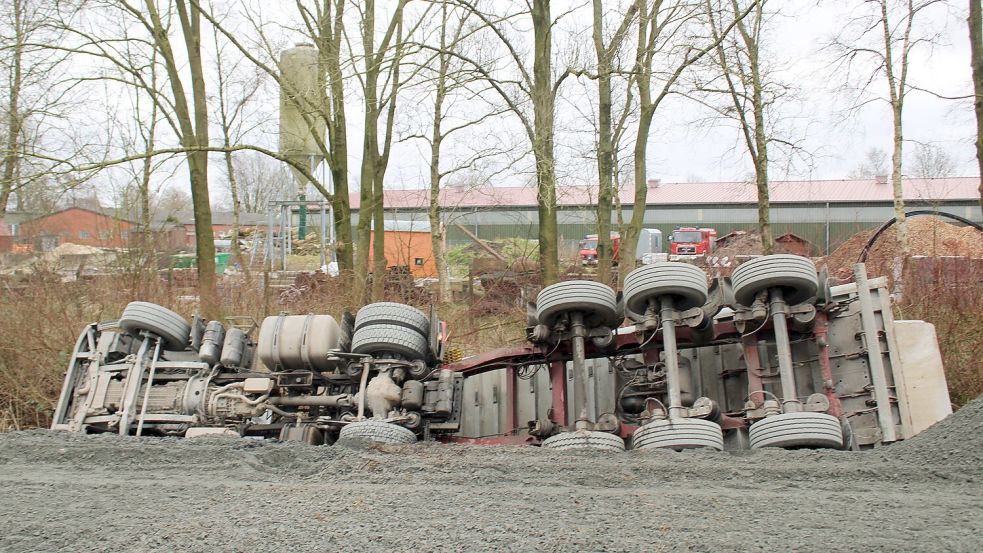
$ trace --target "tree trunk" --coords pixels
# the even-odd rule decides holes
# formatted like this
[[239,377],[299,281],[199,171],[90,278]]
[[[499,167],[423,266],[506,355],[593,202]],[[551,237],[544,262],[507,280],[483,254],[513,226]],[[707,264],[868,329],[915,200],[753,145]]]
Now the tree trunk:
[[555,160],[554,155],[554,119],[555,99],[551,80],[551,20],[549,0],[532,0],[532,14],[534,37],[533,97],[534,123],[534,138],[533,149],[536,165],[537,192],[539,223],[539,236],[540,270],[543,285],[548,285],[557,281],[559,273]]
[[[896,222],[897,242],[903,256],[907,257],[910,251],[908,239],[902,183],[902,160],[903,138],[902,119],[907,67],[907,52],[909,45],[909,35],[914,14],[909,3],[907,26],[903,39],[901,66],[896,68],[893,53],[893,38],[886,0],[881,0],[880,5],[881,18],[880,22],[883,32],[884,48],[884,68],[889,89],[889,97],[892,110],[893,134],[892,175],[893,200]],[[896,75],[896,69],[900,71],[900,76]]]
[[[243,261],[240,246],[240,207],[238,193],[238,187],[233,164],[232,153],[228,151],[224,155],[228,175],[232,206],[233,222],[232,229],[231,252],[233,261],[245,269],[247,269],[246,265]],[[229,138],[227,128],[224,129],[226,147],[229,147]]]
[[969,28],[973,84],[975,93],[974,106],[977,125],[976,150],[979,168],[980,183],[979,188],[981,209],[983,209],[983,12],[980,0],[969,0],[969,16],[968,20]]
[[[147,129],[146,156],[143,160],[141,180],[139,188],[141,225],[143,230],[140,242],[147,258],[152,260],[154,247],[154,231],[152,227],[152,218],[150,210],[150,189],[153,166],[153,160],[150,154],[155,148],[155,139],[158,110],[156,102],[151,102],[151,111],[149,125]],[[151,83],[156,84],[155,71]]]
[[[375,211],[375,171],[378,146],[377,137],[378,108],[377,103],[377,92],[378,68],[374,65],[375,0],[365,0],[363,8],[362,35],[365,64],[363,139],[360,178],[360,194],[359,217],[357,231],[358,239],[355,264],[355,302],[360,303],[366,301],[368,291],[369,254],[370,242],[374,245],[372,228]],[[383,255],[382,251],[373,251],[373,268],[375,258]],[[384,277],[380,274],[373,274],[373,281],[378,281]],[[381,235],[385,230],[381,228],[375,228],[375,235]]]
[[[323,20],[321,24],[321,36],[325,44],[319,44],[319,50],[325,58],[323,63],[318,65],[326,70],[326,79],[331,92],[330,101],[330,117],[327,123],[329,134],[330,151],[328,158],[333,185],[332,205],[335,217],[335,252],[343,278],[351,279],[354,270],[352,246],[353,241],[349,195],[347,125],[345,105],[344,80],[340,62],[341,46],[343,31],[344,0],[326,0]],[[336,1],[333,18],[331,18],[331,1]]]
[[[214,239],[208,182],[208,154],[205,150],[194,153],[195,161],[191,172],[192,200],[194,205],[199,289],[203,314],[218,316],[219,308],[215,281],[216,275]],[[184,24],[186,16],[182,17],[182,26],[187,47],[192,86],[195,124],[195,132],[193,136],[194,146],[198,148],[205,148],[209,145],[208,122],[208,109],[201,51],[201,17],[200,8],[196,2],[189,2],[190,20],[188,25]],[[182,5],[179,1],[179,13]]]
[[372,237],[373,245],[373,262],[372,301],[383,301],[383,297],[388,265],[386,257],[385,240],[384,187],[384,172],[377,167],[374,172],[373,203],[373,209],[372,213],[375,230]]
[[432,250],[436,265],[438,278],[438,301],[447,303],[451,298],[449,269],[444,250],[444,230],[441,219],[440,190],[441,179],[440,166],[440,158],[443,135],[442,134],[443,107],[447,91],[447,80],[450,58],[445,52],[447,45],[447,9],[445,4],[442,9],[439,62],[436,84],[430,157],[430,194],[428,214],[431,230]]
[[601,0],[593,0],[593,38],[597,60],[598,104],[598,140],[597,159],[598,175],[597,226],[598,239],[597,244],[598,280],[603,283],[610,283],[613,260],[611,233],[613,162],[611,66],[609,53],[603,42],[603,12]]
[[[383,294],[386,266],[384,242],[384,179],[391,143],[399,79],[400,50],[402,46],[402,11],[406,0],[400,0],[381,43],[376,47],[374,42],[375,22],[374,0],[365,0],[363,8],[362,33],[365,69],[364,82],[364,94],[365,110],[361,175],[361,202],[359,210],[358,237],[358,248],[355,265],[356,274],[355,283],[356,301],[364,301],[367,290],[368,250],[371,234],[373,249],[373,263],[372,298],[377,301],[381,299]],[[384,152],[380,153],[378,125],[381,111],[378,95],[378,85],[386,51],[395,35],[397,43],[397,51],[392,60],[389,103]]]
[[650,99],[648,84],[642,84],[641,78],[638,85],[640,92],[639,119],[633,151],[633,168],[634,196],[630,220],[621,234],[621,243],[619,257],[623,260],[631,260],[622,263],[618,276],[618,288],[623,284],[624,278],[633,267],[636,254],[638,239],[644,224],[647,207],[647,195],[648,189],[646,160],[648,139],[655,112],[655,108]]
[[15,168],[18,162],[19,139],[23,122],[20,112],[20,91],[22,84],[22,65],[24,45],[24,18],[22,0],[13,0],[14,44],[10,54],[12,69],[8,99],[7,135],[5,138],[2,177],[0,184],[0,218],[5,214],[11,193],[16,188],[15,177]]
[[208,147],[208,114],[201,54],[200,9],[195,2],[189,2],[190,6],[179,0],[175,5],[180,21],[192,83],[193,112],[188,104],[178,65],[166,29],[161,20],[153,0],[146,0],[147,10],[150,14],[155,43],[165,63],[174,98],[174,108],[182,147],[187,148],[187,154],[196,236],[196,257],[198,268],[198,289],[202,314],[208,318],[218,318],[219,310],[215,285],[215,253],[207,175],[208,154],[200,148]]
[[[755,36],[749,33],[742,19],[738,25],[748,51],[752,82],[752,102],[754,121],[754,156],[755,176],[758,201],[758,226],[764,254],[769,255],[774,253],[774,237],[772,233],[770,221],[770,203],[768,169],[768,139],[765,118],[765,113],[763,93],[763,85],[760,67],[759,46],[760,31],[756,30]],[[740,16],[735,2],[735,17]],[[759,5],[758,19],[764,6]]]
[[902,112],[901,105],[897,104],[893,110],[893,136],[892,173],[891,178],[892,182],[895,217],[896,219],[897,241],[903,254],[906,258],[910,251],[904,201],[903,197],[902,176],[903,133],[902,124]]
[[651,96],[652,50],[649,46],[648,28],[654,21],[655,14],[649,14],[647,4],[643,2],[639,4],[638,33],[634,69],[637,74],[636,85],[638,91],[639,117],[633,150],[633,172],[634,194],[631,217],[627,225],[622,228],[620,258],[632,262],[622,263],[618,275],[618,289],[622,286],[626,275],[634,265],[638,238],[644,225],[647,206],[647,166],[646,162],[648,139],[656,108]]

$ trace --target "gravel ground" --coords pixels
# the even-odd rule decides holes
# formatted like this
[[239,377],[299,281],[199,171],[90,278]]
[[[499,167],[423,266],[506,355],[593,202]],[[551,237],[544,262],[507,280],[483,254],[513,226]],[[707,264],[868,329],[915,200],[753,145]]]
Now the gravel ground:
[[730,551],[735,550],[816,551],[983,551],[983,400],[978,400],[909,442],[860,453],[827,451],[687,452],[632,452],[613,454],[555,452],[536,448],[423,444],[387,447],[355,443],[322,447],[216,438],[190,440],[80,436],[32,431],[0,435],[0,550],[9,551],[539,551]]

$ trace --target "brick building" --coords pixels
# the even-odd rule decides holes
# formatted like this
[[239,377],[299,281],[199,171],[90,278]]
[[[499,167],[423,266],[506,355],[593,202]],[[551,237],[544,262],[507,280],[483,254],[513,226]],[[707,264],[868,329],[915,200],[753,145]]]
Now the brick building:
[[117,216],[111,211],[77,207],[72,207],[22,222],[19,226],[18,241],[34,244],[35,250],[50,250],[64,243],[72,243],[97,247],[112,248],[129,247],[131,238],[138,226],[133,222]]
[[[142,230],[137,218],[128,216],[111,209],[83,207],[71,207],[50,214],[38,216],[21,222],[12,239],[18,243],[31,244],[37,251],[49,251],[61,244],[71,243],[106,248],[125,248],[139,242]],[[151,227],[157,249],[162,250],[193,250],[195,246],[194,216],[192,212],[177,212],[152,220]],[[225,212],[213,212],[213,237],[217,238],[230,232],[232,227],[232,214]],[[253,214],[240,214],[240,225],[243,230],[254,229],[265,220],[264,216]]]
[[13,234],[9,226],[4,221],[0,220],[0,253],[10,251],[13,243]]

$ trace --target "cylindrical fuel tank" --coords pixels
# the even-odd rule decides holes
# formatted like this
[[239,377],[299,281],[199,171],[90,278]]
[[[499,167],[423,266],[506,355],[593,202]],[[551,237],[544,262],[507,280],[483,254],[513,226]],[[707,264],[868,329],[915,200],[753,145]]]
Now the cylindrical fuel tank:
[[329,352],[339,348],[341,330],[334,318],[328,315],[304,315],[290,316],[282,315],[268,317],[261,323],[258,345],[259,356],[264,365],[272,371],[311,370],[329,370],[334,366],[327,359]]
[[220,321],[211,321],[206,325],[199,350],[199,358],[210,365],[214,365],[219,362],[221,354],[222,345],[225,337],[225,331],[224,327]]
[[243,367],[243,356],[246,345],[246,335],[241,329],[235,328],[230,328],[226,334],[222,347],[221,364],[226,367]]

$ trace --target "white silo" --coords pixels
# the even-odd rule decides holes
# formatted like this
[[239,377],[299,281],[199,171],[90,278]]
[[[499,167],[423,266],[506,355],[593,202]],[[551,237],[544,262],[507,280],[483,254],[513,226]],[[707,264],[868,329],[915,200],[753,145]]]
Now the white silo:
[[[279,149],[281,153],[296,163],[303,164],[313,173],[324,159],[323,151],[317,143],[326,144],[326,125],[324,115],[326,96],[324,92],[323,72],[318,71],[318,50],[314,45],[302,43],[282,52],[280,60],[281,71]],[[294,167],[290,167],[296,183],[295,191],[284,191],[283,200],[306,200],[305,192],[308,187],[308,179]],[[306,233],[306,206],[301,205],[300,235],[301,240]]]

